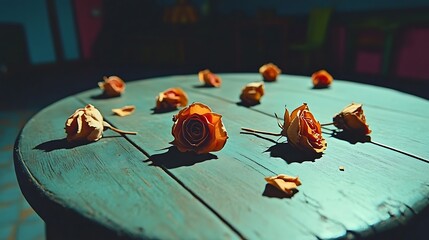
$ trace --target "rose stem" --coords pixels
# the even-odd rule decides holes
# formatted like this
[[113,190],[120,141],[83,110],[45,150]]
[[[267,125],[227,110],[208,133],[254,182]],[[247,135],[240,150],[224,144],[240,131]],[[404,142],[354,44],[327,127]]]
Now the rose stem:
[[331,123],[321,124],[321,126],[326,126],[335,124],[333,122]]
[[381,143],[380,143],[370,140],[369,142],[378,146],[383,147],[387,149],[395,151],[399,153],[401,153],[408,156],[415,158],[424,162],[429,163],[429,160],[419,156],[412,154],[396,148],[385,145]]
[[252,132],[253,133],[257,133],[270,135],[275,136],[280,136],[283,134],[279,133],[275,133],[263,131],[253,129],[247,128],[242,127],[241,129],[244,131]]
[[138,133],[136,132],[126,131],[118,129],[110,125],[109,123],[105,122],[104,121],[104,126],[118,133],[123,134],[128,134],[135,135]]

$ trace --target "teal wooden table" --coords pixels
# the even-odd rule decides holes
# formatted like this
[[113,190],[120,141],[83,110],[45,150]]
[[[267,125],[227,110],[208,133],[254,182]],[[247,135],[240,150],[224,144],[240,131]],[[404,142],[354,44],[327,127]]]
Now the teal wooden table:
[[[95,89],[65,98],[43,109],[26,124],[17,139],[14,151],[16,173],[23,193],[31,205],[46,223],[48,238],[84,238],[229,239],[273,239],[392,238],[418,239],[417,226],[427,219],[429,199],[429,142],[428,137],[429,101],[389,89],[337,80],[327,89],[312,89],[310,77],[281,75],[275,83],[265,83],[265,93],[260,104],[252,107],[238,105],[241,89],[246,83],[262,80],[259,74],[243,74],[218,74],[224,81],[220,88],[201,87],[197,75],[171,76],[128,82],[124,95],[114,98],[99,98],[100,89]],[[331,122],[333,116],[351,102],[362,103],[368,123],[372,131],[370,140],[352,141],[333,134],[334,126],[323,127],[323,133],[329,147],[319,159],[307,159],[291,150],[285,140],[274,137],[240,133],[241,126],[279,132],[274,112],[283,117],[285,104],[291,111],[303,103],[307,103],[317,120],[322,123]],[[173,139],[171,133],[172,117],[178,110],[158,114],[153,111],[157,94],[171,87],[180,87],[187,92],[190,102],[201,102],[210,106],[214,112],[222,114],[229,138],[224,148],[218,152],[197,156],[182,154],[169,144]],[[122,136],[108,129],[98,142],[71,147],[65,141],[64,122],[73,112],[88,103],[97,107],[111,125],[126,130],[138,131],[138,135]],[[294,197],[288,198],[269,186],[263,177],[284,174],[300,177],[302,183]],[[128,117],[113,116],[111,109],[135,104],[136,112]]]

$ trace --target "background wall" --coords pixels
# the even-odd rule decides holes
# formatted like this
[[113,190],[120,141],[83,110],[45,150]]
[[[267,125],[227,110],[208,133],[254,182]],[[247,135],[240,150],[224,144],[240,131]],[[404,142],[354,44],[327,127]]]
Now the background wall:
[[0,0],[0,71],[4,72],[13,67],[54,65],[71,63],[123,65],[131,64],[164,69],[182,68],[193,72],[196,62],[201,66],[211,66],[221,71],[250,71],[265,61],[274,61],[293,74],[310,74],[311,69],[298,70],[291,64],[304,65],[304,61],[288,52],[289,45],[306,40],[307,26],[311,9],[323,7],[333,9],[327,36],[327,42],[322,50],[329,55],[329,59],[320,58],[318,67],[327,68],[338,76],[353,80],[359,75],[370,76],[380,79],[396,78],[429,82],[429,47],[426,43],[429,39],[429,0],[360,0],[221,0],[192,0],[188,1],[197,14],[197,22],[189,24],[179,24],[165,18],[166,12],[178,4],[177,0],[124,0],[120,1],[108,0]]
[[[52,32],[51,32],[46,3],[44,0],[21,0],[11,1],[2,0],[0,3],[0,23],[14,23],[21,24],[25,31],[29,56],[31,63],[36,64],[41,63],[52,62],[56,60],[53,44]],[[8,36],[2,36],[3,39]]]
[[[89,57],[88,42],[94,41],[96,36],[90,36],[92,30],[94,35],[101,24],[101,12],[102,0],[31,0],[0,0],[0,23],[17,23],[22,25],[25,31],[28,47],[29,59],[32,64],[51,63],[59,60],[55,52],[52,27],[50,21],[48,10],[48,3],[53,2],[58,23],[61,45],[65,60],[75,60]],[[192,0],[191,2],[201,11],[207,11],[207,2],[214,2],[219,12],[226,14],[239,11],[249,15],[255,15],[260,9],[273,9],[278,15],[306,15],[311,8],[318,7],[334,7],[336,12],[347,12],[401,9],[401,8],[410,9],[429,6],[429,1],[425,0],[362,0],[358,1],[352,0],[307,0],[303,1],[287,0],[221,0],[217,1],[203,0]],[[168,6],[174,4],[175,0],[156,0],[157,4],[161,6]],[[84,33],[79,37],[79,32]],[[75,6],[79,11],[75,11]]]
[[[52,28],[52,24],[48,10],[48,1],[42,0],[2,0],[0,3],[0,24],[17,24],[22,25],[25,35],[30,63],[35,64],[52,63],[58,61],[54,46],[54,38]],[[60,33],[61,48],[64,52],[64,58],[67,60],[75,60],[79,58],[79,49],[77,43],[77,38],[75,30],[74,15],[70,0],[56,0],[51,2],[54,4]],[[8,36],[2,36],[3,39]]]

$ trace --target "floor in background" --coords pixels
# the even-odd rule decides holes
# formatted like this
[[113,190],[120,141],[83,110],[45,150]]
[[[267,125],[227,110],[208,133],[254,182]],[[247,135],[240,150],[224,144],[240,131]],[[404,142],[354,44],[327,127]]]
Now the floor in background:
[[45,230],[44,223],[41,218],[37,215],[29,205],[23,196],[18,185],[15,173],[13,161],[13,148],[15,139],[25,122],[34,114],[36,110],[27,110],[0,112],[0,200],[0,239],[10,240],[19,239],[25,240],[28,239],[45,239]]

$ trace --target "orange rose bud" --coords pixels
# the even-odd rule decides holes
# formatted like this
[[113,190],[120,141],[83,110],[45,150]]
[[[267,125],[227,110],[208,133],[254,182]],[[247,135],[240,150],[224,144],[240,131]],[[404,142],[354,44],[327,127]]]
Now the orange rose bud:
[[281,69],[280,69],[275,65],[273,63],[269,63],[264,65],[259,68],[259,72],[263,77],[264,81],[270,82],[275,81],[276,81],[278,75],[281,74]]
[[295,193],[297,189],[297,187],[301,185],[301,181],[298,177],[294,177],[283,174],[276,175],[278,176],[265,177],[265,180],[271,185],[282,191],[289,197],[293,196]]
[[199,80],[207,86],[216,87],[220,87],[222,83],[222,82],[221,78],[216,75],[209,70],[207,69],[206,69],[199,72],[198,75]]
[[73,142],[86,141],[91,142],[99,140],[102,136],[103,130],[104,129],[103,122],[103,118],[100,112],[92,105],[88,103],[84,108],[80,108],[75,111],[66,121],[65,125],[65,129],[67,136],[67,142]]
[[159,111],[177,109],[175,108],[181,107],[185,107],[188,103],[188,98],[186,93],[180,88],[170,88],[160,93],[159,93],[156,99],[156,105],[155,109]]
[[174,137],[172,144],[176,146],[179,151],[184,152],[192,151],[198,154],[213,152],[221,150],[224,146],[228,138],[227,132],[223,124],[221,115],[213,112],[209,107],[201,103],[194,103],[180,110],[178,114],[173,117],[174,123],[172,129],[172,134]]
[[248,84],[244,86],[241,93],[240,98],[243,104],[248,105],[255,105],[260,103],[260,100],[264,94],[264,83],[262,82],[254,82]]
[[334,116],[333,121],[335,126],[338,128],[351,133],[359,135],[367,135],[371,133],[369,127],[366,122],[366,118],[362,108],[362,104],[351,103],[351,104],[345,107],[341,112]]
[[322,135],[320,123],[315,119],[313,115],[310,111],[306,103],[297,108],[289,115],[288,111],[289,110],[285,109],[285,115],[283,128],[282,135],[286,136],[290,144],[297,148],[305,151],[312,152],[318,154],[322,153],[327,148],[327,144],[325,140]]
[[325,70],[321,70],[312,74],[311,78],[312,80],[313,86],[316,88],[325,88],[329,86],[333,81],[333,77]]
[[120,78],[116,76],[112,76],[108,77],[103,77],[104,82],[100,82],[98,83],[99,87],[103,90],[103,94],[109,97],[114,97],[119,96],[124,92],[125,88],[125,82]]

